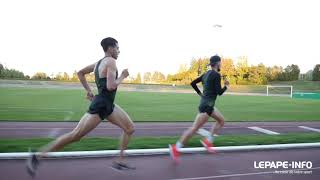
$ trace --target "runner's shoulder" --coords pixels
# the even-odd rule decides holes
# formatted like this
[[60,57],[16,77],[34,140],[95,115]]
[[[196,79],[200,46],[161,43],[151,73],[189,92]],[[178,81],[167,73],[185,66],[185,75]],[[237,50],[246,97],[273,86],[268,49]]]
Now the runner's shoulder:
[[210,70],[206,73],[209,73],[210,77],[215,78],[220,77],[221,79],[221,74],[220,73],[213,70]]
[[106,67],[113,66],[111,67],[116,67],[116,60],[114,58],[110,57],[107,57],[103,59],[101,63],[101,64]]

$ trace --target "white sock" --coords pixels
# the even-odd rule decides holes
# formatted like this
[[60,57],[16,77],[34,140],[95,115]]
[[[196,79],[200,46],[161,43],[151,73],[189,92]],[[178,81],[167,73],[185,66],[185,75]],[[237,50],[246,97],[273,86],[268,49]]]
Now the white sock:
[[209,141],[209,142],[213,143],[214,141],[214,136],[212,135],[208,135],[207,138]]
[[179,149],[183,147],[183,144],[179,141],[176,142],[176,147]]

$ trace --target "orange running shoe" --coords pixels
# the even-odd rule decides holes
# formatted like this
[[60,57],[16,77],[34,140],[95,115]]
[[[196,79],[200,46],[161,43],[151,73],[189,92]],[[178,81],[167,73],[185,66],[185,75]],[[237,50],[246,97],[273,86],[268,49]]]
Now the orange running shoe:
[[176,162],[174,163],[179,163],[180,152],[178,150],[175,144],[169,144],[169,150],[171,158]]

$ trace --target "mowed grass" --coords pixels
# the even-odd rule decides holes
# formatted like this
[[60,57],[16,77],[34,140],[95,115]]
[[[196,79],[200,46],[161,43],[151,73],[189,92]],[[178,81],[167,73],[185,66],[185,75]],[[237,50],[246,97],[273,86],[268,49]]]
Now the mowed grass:
[[[270,135],[228,135],[217,137],[215,141],[215,147],[224,146],[256,145],[278,144],[297,143],[305,143],[320,142],[320,137],[318,133],[306,133],[302,134],[296,134]],[[62,151],[81,151],[104,150],[111,150],[118,149],[119,143],[119,139],[115,138],[85,138],[78,142],[74,143],[65,147]],[[30,146],[31,148],[37,149],[53,140],[48,138],[34,138],[30,139],[0,139],[0,153],[11,152],[26,152]],[[128,149],[138,149],[161,148],[167,148],[169,144],[174,144],[179,137],[133,137],[129,144]],[[199,143],[200,137],[195,135],[188,143],[188,147],[199,147],[203,146]]]
[[[85,94],[84,90],[72,89],[48,89],[42,88],[38,89],[26,88],[0,88],[0,120],[17,121],[78,121],[86,111],[90,103],[85,98]],[[225,95],[218,98],[216,105],[226,118],[227,121],[316,121],[320,120],[320,101],[307,99],[293,99],[286,97],[239,96]],[[160,93],[142,92],[118,92],[116,99],[116,103],[126,110],[134,121],[193,121],[198,111],[199,97],[195,94]]]

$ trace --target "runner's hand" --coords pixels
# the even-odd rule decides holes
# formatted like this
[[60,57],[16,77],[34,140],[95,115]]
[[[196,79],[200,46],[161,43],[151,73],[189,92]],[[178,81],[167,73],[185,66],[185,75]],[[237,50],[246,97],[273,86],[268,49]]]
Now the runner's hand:
[[224,82],[225,86],[227,86],[227,88],[230,84],[230,83],[226,78]]
[[225,86],[229,87],[230,83],[225,75],[224,77],[223,75],[223,78]]
[[94,94],[91,92],[87,92],[87,97],[86,98],[90,101],[92,101],[94,97]]
[[122,72],[121,76],[124,76],[122,77],[127,78],[129,75],[128,69],[124,69]]

